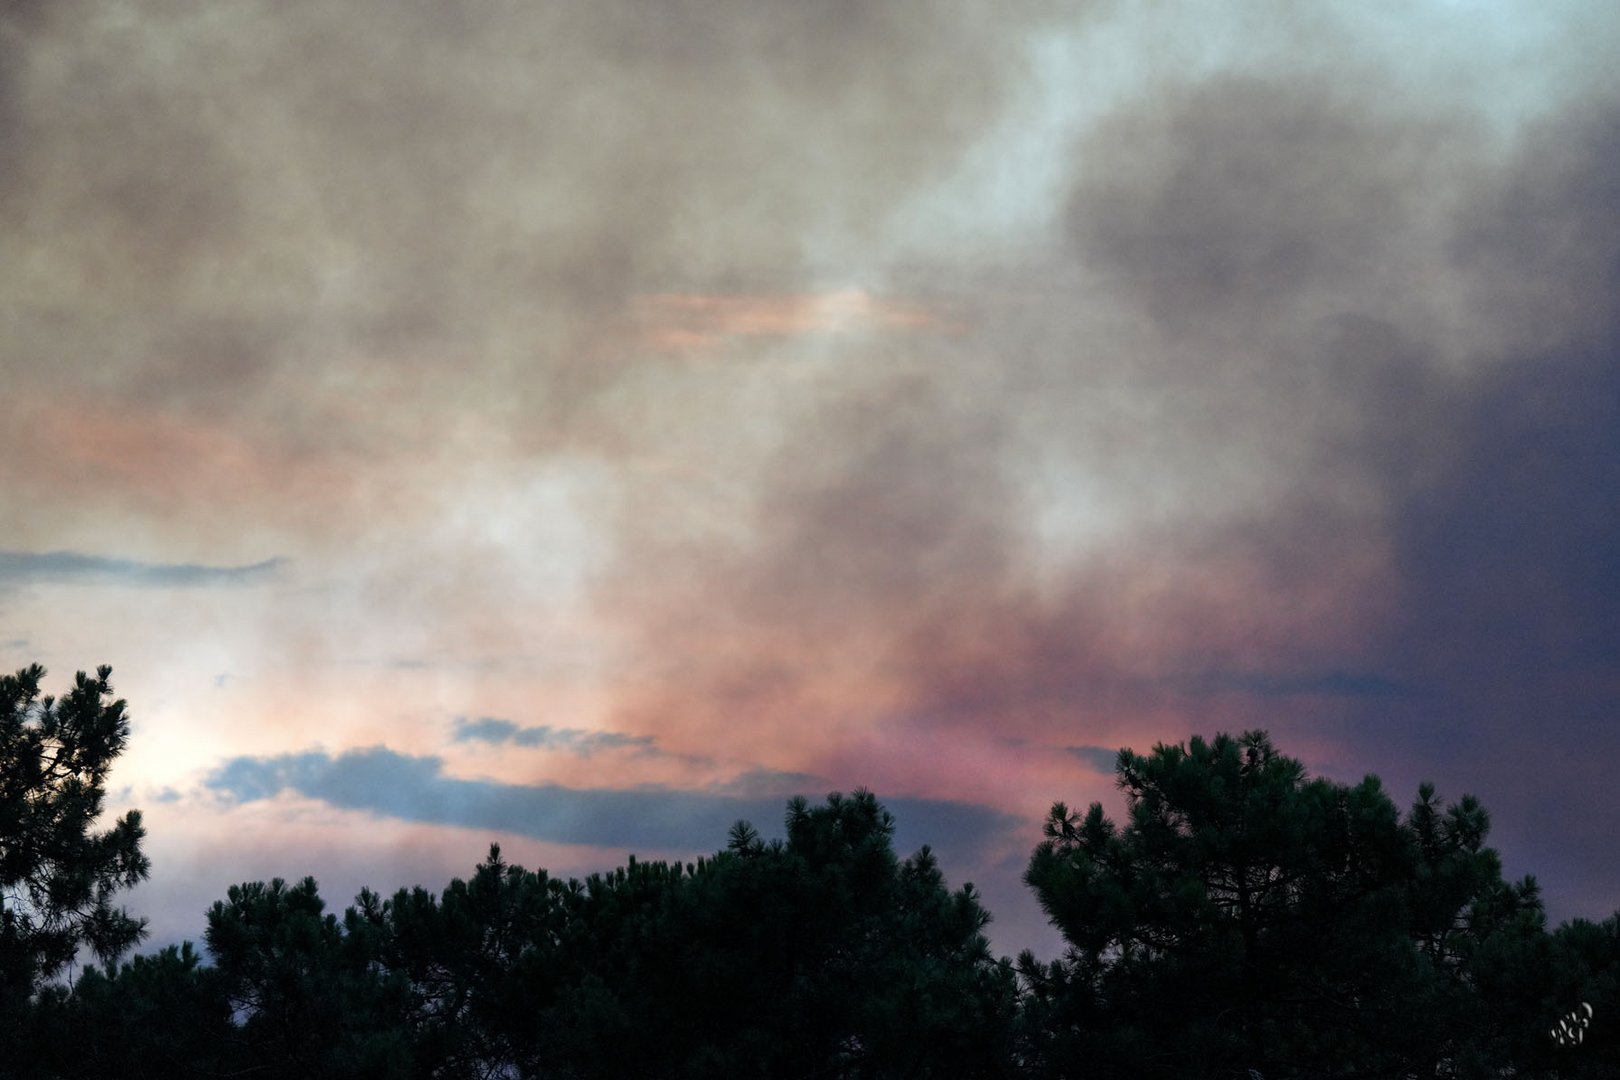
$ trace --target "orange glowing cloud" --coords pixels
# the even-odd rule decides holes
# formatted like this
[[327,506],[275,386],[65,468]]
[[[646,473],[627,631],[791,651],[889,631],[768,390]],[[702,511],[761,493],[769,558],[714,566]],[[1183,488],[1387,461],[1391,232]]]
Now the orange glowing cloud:
[[638,339],[661,350],[680,351],[704,348],[735,338],[786,338],[817,334],[930,329],[949,332],[956,324],[924,305],[880,298],[863,289],[851,288],[825,292],[791,295],[653,294],[642,297],[635,306],[633,317],[640,328]]

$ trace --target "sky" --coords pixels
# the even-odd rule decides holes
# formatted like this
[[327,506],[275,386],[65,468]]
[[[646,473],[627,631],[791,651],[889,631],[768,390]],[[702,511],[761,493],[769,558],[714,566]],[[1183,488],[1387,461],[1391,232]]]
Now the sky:
[[157,944],[202,936],[205,908],[236,882],[313,874],[338,910],[362,887],[444,886],[499,841],[508,860],[568,875],[718,850],[738,817],[778,836],[787,799],[868,787],[896,814],[901,852],[932,844],[953,887],[971,880],[985,897],[998,952],[1062,948],[1019,879],[1053,801],[1123,810],[1111,768],[1115,750],[1261,727],[1314,773],[1350,783],[1375,772],[1404,809],[1423,780],[1485,802],[1509,877],[1536,874],[1554,919],[1606,916],[1620,906],[1620,250],[1620,14],[1608,0],[1370,0],[1354,4],[887,0],[610,0],[452,5],[430,0],[6,0],[0,32],[0,670],[44,663],[52,690],[105,662],[133,720],[108,809],[143,811],[153,875],[127,897]]

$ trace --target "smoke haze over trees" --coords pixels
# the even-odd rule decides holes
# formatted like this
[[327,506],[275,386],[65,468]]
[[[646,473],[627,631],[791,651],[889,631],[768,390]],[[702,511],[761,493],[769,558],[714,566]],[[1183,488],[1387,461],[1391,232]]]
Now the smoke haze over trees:
[[[436,894],[418,886],[385,898],[366,888],[341,915],[329,911],[314,879],[241,883],[206,911],[206,957],[188,943],[118,962],[139,937],[141,924],[109,906],[113,890],[145,873],[138,814],[99,834],[90,831],[108,770],[128,734],[123,701],[107,704],[109,670],[78,679],[65,699],[38,699],[39,667],[5,679],[0,850],[7,873],[4,1059],[20,1080],[116,1076],[433,1077],[1083,1078],[1088,1077],[1605,1077],[1620,1065],[1620,916],[1547,928],[1535,880],[1504,881],[1485,809],[1468,795],[1448,804],[1426,783],[1403,816],[1373,775],[1352,786],[1312,777],[1259,731],[1117,753],[1116,773],[1129,813],[1120,827],[1095,803],[1083,814],[1055,803],[1024,876],[1069,946],[1057,960],[994,958],[983,932],[991,917],[972,884],[952,889],[932,851],[894,852],[894,819],[871,792],[789,801],[780,839],[737,821],[720,851],[692,862],[637,861],[577,880],[509,864],[495,845],[470,876]],[[83,944],[99,958],[66,983],[51,979]],[[1580,1042],[1554,1039],[1554,1026],[1575,1008]]]

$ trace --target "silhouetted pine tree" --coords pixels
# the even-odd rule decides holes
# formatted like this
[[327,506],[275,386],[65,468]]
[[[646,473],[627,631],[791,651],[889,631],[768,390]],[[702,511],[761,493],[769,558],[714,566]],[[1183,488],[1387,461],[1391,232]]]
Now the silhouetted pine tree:
[[1146,1077],[1319,1076],[1492,1075],[1529,1053],[1547,969],[1540,903],[1533,881],[1503,884],[1496,854],[1483,846],[1489,819],[1472,798],[1442,809],[1426,785],[1407,823],[1372,776],[1353,786],[1307,777],[1302,764],[1277,752],[1264,732],[1157,746],[1149,756],[1121,750],[1116,770],[1130,818],[1121,830],[1094,803],[1083,817],[1055,804],[1025,878],[1071,947],[1067,957],[1048,965],[1022,958],[1026,1013],[1034,1022],[1029,1060],[1037,1075]]

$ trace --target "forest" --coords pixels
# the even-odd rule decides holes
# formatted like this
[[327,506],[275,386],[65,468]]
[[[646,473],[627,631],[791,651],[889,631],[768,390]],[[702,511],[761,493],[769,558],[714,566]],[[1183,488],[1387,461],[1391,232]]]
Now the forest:
[[1023,876],[1068,947],[1057,959],[995,957],[984,932],[991,917],[971,884],[952,888],[932,851],[896,852],[893,818],[870,791],[788,802],[780,839],[739,821],[712,855],[687,863],[637,860],[578,881],[508,863],[494,845],[466,879],[382,896],[365,889],[339,915],[310,880],[242,882],[207,909],[200,942],[138,954],[144,924],[119,906],[119,894],[149,873],[139,812],[103,821],[106,781],[130,734],[125,702],[113,699],[107,667],[49,698],[37,665],[0,679],[0,1074],[22,1080],[92,1077],[531,1078],[1197,1078],[1620,1077],[1620,912],[1600,922],[1576,919],[1550,929],[1535,879],[1505,880],[1485,807],[1468,795],[1449,802],[1424,783],[1403,813],[1375,776],[1350,785],[1311,775],[1260,730],[1119,752],[1115,770],[1127,816],[1054,804]]

